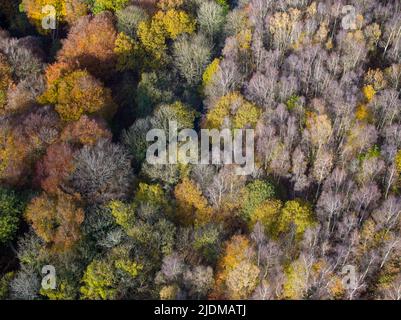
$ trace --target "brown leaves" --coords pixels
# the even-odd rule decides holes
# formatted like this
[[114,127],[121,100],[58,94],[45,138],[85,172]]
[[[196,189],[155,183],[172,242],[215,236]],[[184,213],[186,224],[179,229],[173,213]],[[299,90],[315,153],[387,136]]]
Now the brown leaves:
[[70,173],[74,170],[73,157],[73,150],[68,144],[62,143],[60,144],[54,144],[48,148],[46,154],[42,160],[36,164],[36,178],[41,188],[50,194],[54,194],[58,192],[59,189],[63,184],[68,177]]
[[74,195],[69,195],[58,191],[55,196],[51,196],[44,194],[38,197],[34,198],[28,206],[25,213],[26,218],[32,225],[36,233],[56,251],[64,251],[70,249],[80,238],[80,226],[84,219],[84,212],[79,203],[79,199]]
[[108,12],[104,12],[93,17],[87,16],[80,18],[77,22],[71,29],[67,39],[63,42],[63,47],[58,54],[58,61],[68,63],[77,63],[81,68],[85,68],[93,75],[101,78],[110,76],[114,70],[116,62],[116,56],[114,52],[115,41],[117,36],[113,20],[113,16]]

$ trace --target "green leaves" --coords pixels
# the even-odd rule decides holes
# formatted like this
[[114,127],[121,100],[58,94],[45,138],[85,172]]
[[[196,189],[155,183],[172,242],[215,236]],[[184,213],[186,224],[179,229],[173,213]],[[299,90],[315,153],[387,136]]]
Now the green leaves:
[[1,245],[13,239],[18,228],[20,217],[25,205],[24,201],[13,191],[2,188],[0,188],[0,245]]
[[266,181],[260,180],[255,180],[247,185],[243,193],[242,215],[247,221],[251,215],[254,211],[260,204],[266,200],[275,197],[275,190],[272,184]]

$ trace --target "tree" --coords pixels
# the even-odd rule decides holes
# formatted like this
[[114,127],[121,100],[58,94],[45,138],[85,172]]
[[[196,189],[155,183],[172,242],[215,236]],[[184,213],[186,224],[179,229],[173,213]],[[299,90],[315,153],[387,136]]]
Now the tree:
[[78,202],[76,197],[60,192],[54,196],[50,196],[43,194],[33,199],[28,205],[25,212],[25,216],[28,222],[30,222],[38,236],[39,236],[55,250],[63,252],[72,248],[80,238],[80,226],[84,219],[84,212]]
[[137,105],[136,113],[137,111],[138,116],[143,117],[150,115],[157,105],[162,104],[168,104],[174,102],[174,94],[169,85],[170,81],[175,81],[171,75],[162,73],[150,72],[152,73],[142,73],[140,83],[139,81],[138,85],[135,98]]
[[216,2],[212,1],[206,1],[201,3],[197,13],[197,21],[199,25],[200,30],[207,36],[211,39],[215,39],[219,36],[222,31],[225,20],[225,15],[224,8]]
[[117,67],[116,65],[118,71],[131,70],[135,70],[137,65],[140,61],[140,57],[141,53],[138,43],[133,39],[129,36],[122,32],[120,32],[117,37],[114,50],[117,56]]
[[80,289],[82,299],[98,300],[101,299],[105,300],[108,299],[114,299],[116,296],[116,278],[113,272],[112,264],[104,260],[93,260],[87,267],[82,279],[83,285]]
[[136,205],[134,204],[126,204],[121,201],[116,200],[112,200],[108,205],[108,207],[111,211],[111,213],[115,220],[117,224],[121,226],[125,229],[128,230],[133,227],[134,227],[135,223],[135,215]]
[[288,299],[302,299],[306,293],[307,289],[308,280],[308,276],[309,270],[306,268],[308,267],[300,258],[292,263],[286,270],[286,280],[283,287],[283,298]]
[[79,0],[22,0],[21,7],[26,13],[29,19],[36,27],[39,32],[45,34],[50,31],[43,29],[42,24],[43,19],[47,18],[48,12],[42,10],[45,6],[49,5],[55,7],[56,18],[58,22],[62,22],[72,23],[76,21],[79,17],[86,15],[87,11],[87,7],[85,3]]
[[13,191],[8,189],[0,188],[0,246],[4,244],[13,239],[18,229],[20,217],[24,209],[25,204],[22,198]]
[[8,297],[10,289],[9,290],[10,283],[13,278],[14,274],[14,272],[9,272],[0,278],[0,299],[4,300]]
[[201,35],[196,35],[190,38],[186,37],[182,37],[174,42],[174,63],[182,76],[191,87],[199,84],[201,80],[203,72],[210,61],[211,50],[206,39]]
[[122,9],[128,4],[129,0],[94,0],[94,2],[92,5],[92,13],[97,14],[106,10],[113,11],[121,10]]
[[132,6],[132,5],[120,10],[116,11],[117,23],[117,28],[119,32],[122,32],[133,39],[137,39],[137,30],[140,22],[145,21],[149,19],[148,13],[143,9],[137,6]]
[[106,139],[111,139],[112,135],[105,121],[100,118],[91,118],[83,114],[78,121],[70,122],[64,127],[62,131],[60,136],[60,140],[71,145],[75,147],[80,147],[86,145],[95,145],[99,140]]
[[154,15],[150,21],[143,21],[138,24],[138,36],[145,51],[153,57],[154,61],[150,59],[144,61],[150,66],[154,67],[158,66],[166,62],[166,59],[167,39],[171,39],[175,40],[179,35],[186,33],[190,34],[194,32],[195,27],[195,23],[186,12],[173,9],[170,9],[166,11],[159,11]]
[[253,104],[245,100],[237,91],[226,95],[220,98],[207,114],[205,126],[208,128],[220,128],[226,124],[230,127],[239,129],[247,126],[254,127],[256,124],[260,116],[260,109]]
[[5,183],[12,185],[22,185],[28,182],[32,182],[30,178],[34,168],[34,164],[40,157],[49,145],[55,142],[58,137],[60,129],[60,124],[58,116],[52,110],[47,107],[36,108],[27,113],[20,116],[15,125],[11,127],[11,123],[6,121],[1,124],[0,129],[0,135],[1,139],[0,144],[0,179]]
[[212,218],[212,211],[208,204],[206,199],[202,195],[200,191],[197,187],[190,179],[184,178],[182,182],[175,187],[174,193],[177,203],[178,208],[177,213],[179,221],[185,224],[193,224],[197,226],[202,226],[209,222]]
[[202,84],[204,88],[211,82],[215,73],[217,72],[220,61],[220,59],[216,58],[206,67],[206,68],[202,76]]
[[190,34],[194,32],[195,28],[195,23],[191,17],[184,11],[179,11],[172,9],[165,12],[161,11],[157,12],[153,18],[157,21],[161,22],[168,37],[174,40],[180,35],[184,33]]
[[12,299],[27,300],[34,300],[38,298],[39,294],[40,282],[39,277],[36,271],[31,268],[23,268],[19,270],[13,279],[10,284],[10,296]]
[[131,170],[131,162],[129,156],[124,148],[107,140],[101,140],[93,146],[85,146],[76,154],[75,161],[75,170],[71,177],[71,182],[74,189],[83,196],[84,199],[90,203],[103,203],[115,199],[124,199],[130,190],[132,180],[133,176]]
[[208,266],[197,266],[192,270],[188,270],[184,275],[184,279],[186,283],[190,286],[189,293],[191,296],[197,298],[206,297],[208,293],[212,288],[214,283],[213,274],[213,269]]
[[260,270],[257,266],[251,263],[246,261],[242,261],[232,270],[229,273],[227,277],[226,283],[228,290],[228,295],[230,299],[245,299],[249,297],[255,289],[258,283],[258,279]]
[[278,234],[291,231],[292,228],[295,228],[295,236],[298,241],[301,239],[306,229],[314,225],[315,221],[313,215],[311,207],[309,204],[299,200],[290,200],[285,203],[278,218],[277,225],[277,232]]
[[42,160],[37,163],[36,168],[36,180],[43,190],[50,194],[54,194],[63,189],[63,185],[66,183],[69,176],[75,169],[73,161],[73,151],[69,145],[64,143],[62,144],[56,144],[52,145],[46,150],[46,154]]
[[184,0],[159,0],[157,4],[158,7],[163,10],[175,9],[178,8],[184,4]]
[[28,42],[24,43],[24,38],[16,39],[17,38],[0,37],[0,50],[7,58],[7,60],[11,68],[11,71],[14,78],[20,81],[38,75],[43,69],[43,63],[41,59],[41,49],[33,46],[32,42],[26,41]]
[[174,102],[174,103],[166,105],[163,104],[158,106],[154,112],[153,116],[150,118],[150,122],[153,128],[157,128],[162,129],[167,133],[169,128],[169,122],[173,121],[177,122],[177,126],[178,130],[185,129],[189,129],[194,127],[195,115],[195,111],[188,106],[178,101]]
[[261,180],[254,180],[246,186],[242,193],[241,202],[243,219],[249,220],[253,214],[256,208],[260,206],[263,202],[274,197],[276,193],[274,187],[270,182]]
[[159,19],[155,19],[155,16],[149,21],[141,21],[138,26],[138,36],[142,45],[147,53],[151,55],[156,61],[149,64],[152,66],[157,66],[162,63],[165,56],[165,50],[167,49],[166,40],[166,33],[163,22]]
[[98,114],[106,118],[110,119],[114,114],[116,107],[112,100],[110,89],[103,87],[102,83],[89,74],[87,71],[78,70],[62,76],[53,82],[48,82],[48,89],[40,99],[40,102],[44,104],[50,103],[55,105],[55,109],[63,120],[69,121],[78,120],[84,114]]
[[231,238],[226,244],[224,253],[218,263],[218,271],[216,276],[214,292],[212,293],[212,297],[219,298],[223,298],[236,299],[240,298],[247,299],[257,286],[257,278],[260,270],[249,259],[253,254],[248,239],[243,236],[238,235]]
[[0,52],[0,107],[0,115],[4,115],[6,112],[7,96],[7,92],[9,87],[12,83],[12,79],[11,68],[7,61],[6,57],[2,54]]
[[[70,30],[67,38],[63,43],[63,47],[58,53],[57,58],[59,62],[74,64],[78,64],[80,68],[85,69],[93,76],[106,79],[111,76],[114,70],[116,62],[116,56],[114,50],[117,33],[114,26],[112,15],[108,12],[104,12],[93,17],[87,16],[80,18],[73,26]],[[101,33],[102,37],[97,36]]]
[[274,231],[275,225],[280,214],[282,206],[282,202],[280,200],[270,199],[271,200],[266,200],[262,202],[251,212],[250,217],[250,227],[252,228],[256,223],[260,222],[264,229],[266,233],[270,235],[270,236],[274,236]]
[[136,120],[132,126],[127,130],[123,132],[122,136],[122,140],[127,149],[132,157],[136,166],[140,166],[145,159],[148,146],[148,142],[146,140],[146,134],[151,128],[149,118],[140,119]]

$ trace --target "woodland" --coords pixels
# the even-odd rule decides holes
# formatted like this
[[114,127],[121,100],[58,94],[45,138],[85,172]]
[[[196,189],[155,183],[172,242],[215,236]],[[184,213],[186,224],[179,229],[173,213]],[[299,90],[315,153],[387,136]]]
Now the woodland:
[[[27,300],[232,299],[401,300],[401,2],[395,0],[10,0],[0,0],[0,299]],[[236,165],[174,164],[150,165],[146,160],[146,133],[153,128],[166,128],[169,121],[176,121],[179,128],[206,129],[255,129],[255,170],[247,176],[235,175]],[[43,266],[53,266],[56,273],[54,287],[43,286]],[[50,11],[42,10],[46,6],[54,7],[56,28],[43,28]]]

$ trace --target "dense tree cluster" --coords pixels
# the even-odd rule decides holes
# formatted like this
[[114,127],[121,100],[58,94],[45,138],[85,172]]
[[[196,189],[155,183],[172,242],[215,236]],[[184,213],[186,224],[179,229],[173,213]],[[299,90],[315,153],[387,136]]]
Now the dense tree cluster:
[[[0,299],[401,299],[401,5],[399,1],[351,0],[24,0],[0,2]],[[255,130],[255,170],[248,176],[236,176],[237,165],[192,164],[181,161],[170,164],[149,164],[145,158],[149,144],[145,136],[153,127],[168,130],[172,119],[180,129],[229,129],[251,128]],[[41,287],[42,267],[46,265],[54,265],[57,277],[55,290]],[[44,5],[56,8],[56,30],[43,29]]]

